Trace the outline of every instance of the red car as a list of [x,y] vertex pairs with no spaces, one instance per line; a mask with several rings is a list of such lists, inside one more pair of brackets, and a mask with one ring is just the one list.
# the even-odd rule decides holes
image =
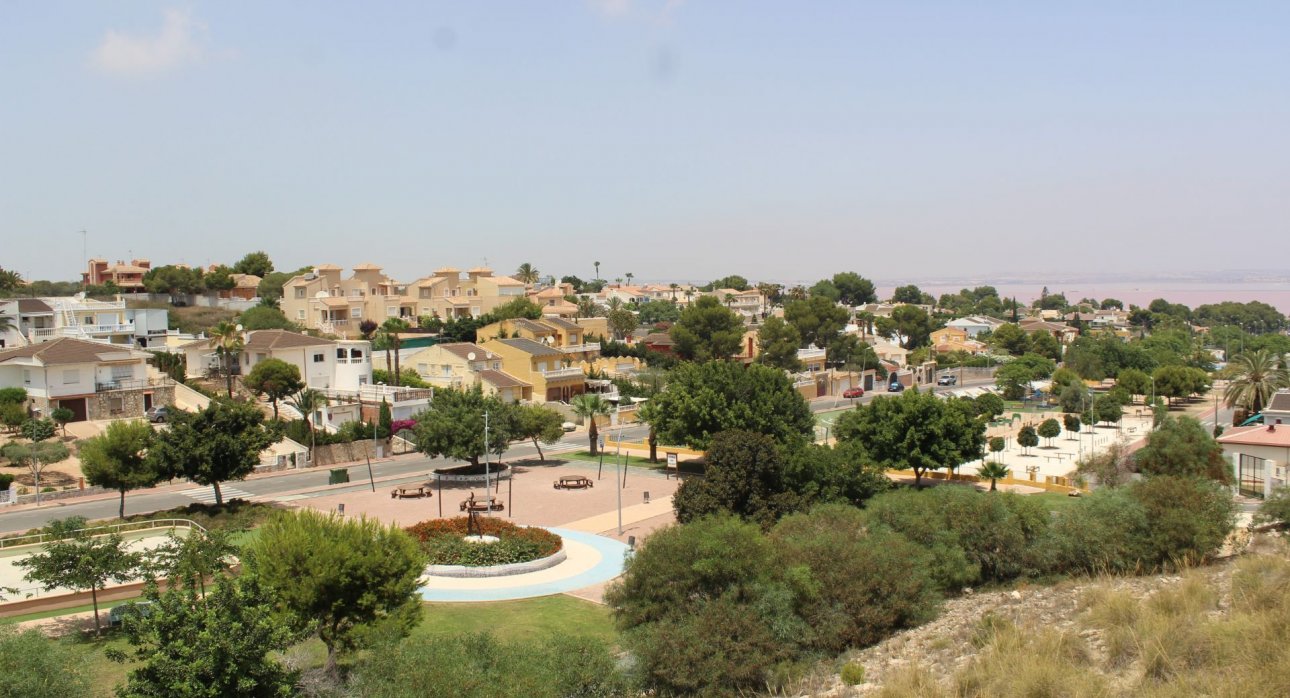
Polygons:
[[859,387],[854,387],[844,390],[843,397],[850,399],[859,398],[864,395],[864,389]]

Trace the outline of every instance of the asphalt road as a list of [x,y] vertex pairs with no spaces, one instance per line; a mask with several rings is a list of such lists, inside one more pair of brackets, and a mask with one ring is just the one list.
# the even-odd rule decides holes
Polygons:
[[[116,518],[119,503],[117,498],[88,501],[65,500],[37,508],[0,512],[0,532],[24,531],[43,526],[53,520],[74,516],[82,516],[90,520]],[[222,483],[227,500],[229,487],[240,490],[256,498],[269,498],[302,489],[327,486],[330,468],[322,467],[274,476]],[[373,478],[404,478],[408,481],[424,480],[431,469],[463,464],[464,462],[419,457],[399,456],[392,460],[376,462],[371,465]],[[175,491],[154,490],[138,490],[126,496],[126,514],[146,513],[189,505],[198,500]],[[367,464],[347,465],[351,483],[327,488],[327,495],[370,489]],[[556,444],[542,447],[548,455],[589,448],[585,432],[572,433]],[[513,444],[503,457],[507,460],[536,456],[536,451],[530,442]],[[622,430],[622,436],[628,440],[645,439],[649,431],[643,426],[629,426]],[[605,430],[606,435],[617,437],[618,429]],[[198,489],[195,484],[182,489]]]

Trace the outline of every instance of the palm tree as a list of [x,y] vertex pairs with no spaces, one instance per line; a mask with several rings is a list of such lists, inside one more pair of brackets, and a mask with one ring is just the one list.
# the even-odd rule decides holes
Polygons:
[[8,316],[0,316],[0,333],[6,332],[17,329],[17,325],[14,317]]
[[979,468],[978,473],[980,477],[990,479],[991,484],[990,491],[997,491],[997,480],[1009,477],[1010,470],[1002,463],[992,461],[985,463]]
[[1231,362],[1236,374],[1229,382],[1224,392],[1224,398],[1228,407],[1244,407],[1252,415],[1260,413],[1277,390],[1290,386],[1290,372],[1279,366],[1276,356],[1267,350],[1259,350],[1240,354]]
[[625,275],[628,285],[630,286],[635,275],[631,272],[627,272]]
[[240,327],[228,321],[224,321],[209,330],[210,337],[209,344],[221,358],[222,368],[226,378],[227,392],[230,399],[232,398],[233,381],[232,364],[234,357],[241,352],[244,342]]
[[577,313],[579,318],[590,317],[597,317],[600,307],[592,298],[581,298],[577,304]]
[[516,279],[526,284],[536,284],[540,277],[538,270],[532,264],[525,262],[518,267],[516,274]]
[[673,282],[668,285],[671,291],[671,298],[674,303],[677,300],[676,295],[679,288],[679,283]]
[[593,264],[595,268],[595,274],[596,280],[600,280],[599,270],[601,263],[598,261],[594,261]]
[[694,289],[691,287],[687,287],[684,292],[687,301],[687,305],[690,303],[694,294]]
[[732,307],[736,297],[732,294],[728,293],[724,295],[724,301],[728,308]]
[[0,290],[14,290],[23,285],[22,276],[17,272],[0,268]]
[[570,403],[572,409],[575,415],[587,421],[591,455],[595,456],[598,452],[598,438],[599,432],[595,420],[596,416],[609,416],[611,408],[610,403],[603,399],[600,395],[592,393],[584,393],[574,397]]
[[310,388],[304,388],[286,402],[302,414],[308,425],[310,434],[310,455],[311,461],[316,445],[316,439],[313,418],[314,414],[323,407],[329,404],[329,400],[325,394],[318,390]]
[[[400,333],[408,330],[408,324],[400,318],[389,318],[382,325],[380,330],[386,349],[387,371],[391,385],[396,386],[400,385],[400,374],[401,370],[399,352],[401,345]],[[393,367],[389,365],[393,356]]]

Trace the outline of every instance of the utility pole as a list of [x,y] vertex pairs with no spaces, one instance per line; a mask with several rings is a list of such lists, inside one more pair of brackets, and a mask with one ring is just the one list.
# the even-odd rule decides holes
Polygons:
[[491,506],[491,500],[492,496],[490,488],[489,451],[489,413],[486,409],[484,416],[484,458],[486,479],[485,480],[485,488],[487,496],[487,500]]

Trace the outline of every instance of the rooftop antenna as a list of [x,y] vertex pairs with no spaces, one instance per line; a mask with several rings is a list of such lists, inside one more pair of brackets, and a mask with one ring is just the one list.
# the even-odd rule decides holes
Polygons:
[[[82,236],[83,266],[88,272],[87,236],[87,233],[85,229],[81,229],[80,233]],[[87,275],[85,284],[89,284],[89,279]]]

